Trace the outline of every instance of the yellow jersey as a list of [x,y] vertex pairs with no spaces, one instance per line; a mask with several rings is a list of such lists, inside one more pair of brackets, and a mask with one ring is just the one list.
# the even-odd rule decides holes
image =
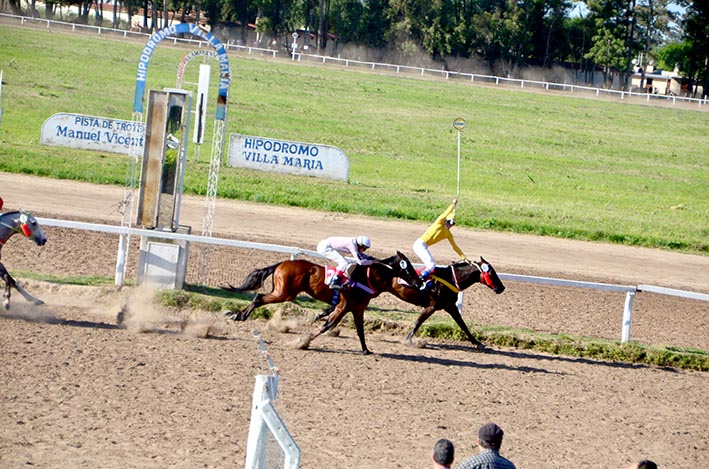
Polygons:
[[430,246],[435,244],[444,239],[448,239],[449,242],[454,250],[461,258],[465,259],[466,257],[462,251],[455,242],[452,234],[445,224],[446,220],[451,214],[454,218],[455,204],[451,204],[433,223],[425,232],[421,237],[421,240]]

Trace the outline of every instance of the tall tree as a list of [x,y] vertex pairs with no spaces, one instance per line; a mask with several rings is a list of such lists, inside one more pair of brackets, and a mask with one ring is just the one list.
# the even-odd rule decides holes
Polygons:
[[[691,70],[687,70],[689,78],[693,78],[702,83],[703,93],[705,97],[709,91],[709,3],[705,0],[696,0],[689,4],[686,13],[684,22],[686,39],[691,46],[690,61]],[[698,90],[695,86],[694,93]]]
[[638,0],[635,11],[637,22],[636,37],[642,54],[647,60],[651,60],[655,57],[653,51],[657,48],[663,46],[669,42],[671,35],[670,25],[677,21],[677,15],[668,8],[672,4],[671,0]]
[[605,26],[601,26],[596,35],[592,38],[593,44],[590,50],[585,57],[591,59],[595,63],[603,68],[604,87],[609,88],[612,86],[613,69],[617,69],[621,70],[625,67],[626,61],[625,55],[626,49],[624,42]]
[[593,63],[587,55],[592,44],[592,38],[596,33],[596,29],[594,21],[588,17],[580,16],[570,18],[565,18],[563,27],[564,35],[563,45],[561,45],[560,56],[560,60],[574,64],[576,75],[575,77],[578,82],[587,83],[593,83],[593,74],[594,68]]
[[588,0],[587,4],[597,29],[597,33],[593,36],[591,49],[585,56],[604,68],[604,87],[612,86],[612,76],[614,71],[618,71],[623,79],[621,84],[623,88],[627,87],[631,72],[631,60],[637,54],[638,46],[634,38],[635,22],[635,0]]
[[248,24],[253,21],[255,24],[258,11],[256,3],[251,0],[225,0],[223,14],[223,19],[228,20],[235,21],[240,24],[240,32],[239,32],[241,43],[245,45],[248,44]]

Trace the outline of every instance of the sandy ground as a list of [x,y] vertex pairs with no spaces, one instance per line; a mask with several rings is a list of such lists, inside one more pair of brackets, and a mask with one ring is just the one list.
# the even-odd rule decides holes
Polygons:
[[[251,331],[259,330],[280,373],[278,409],[301,449],[303,468],[429,468],[431,447],[440,436],[456,442],[459,461],[472,454],[476,427],[492,419],[507,431],[502,452],[522,468],[592,467],[619,468],[648,456],[668,468],[709,467],[709,419],[706,403],[709,376],[704,373],[551,356],[522,350],[494,348],[479,354],[463,342],[429,340],[424,349],[403,346],[401,333],[367,333],[372,356],[361,356],[354,331],[344,328],[339,337],[321,336],[305,351],[291,345],[311,326],[293,323],[291,332],[277,332],[262,321],[230,322],[216,314],[158,308],[143,289],[87,288],[20,279],[25,287],[47,303],[34,307],[15,293],[10,311],[0,312],[0,466],[11,468],[240,467],[244,464],[254,378],[265,366]],[[456,240],[469,255],[484,255],[500,272],[633,285],[646,284],[709,293],[709,258],[647,249],[467,230],[456,227]],[[470,324],[493,324],[618,339],[624,296],[584,290],[509,282],[505,294],[496,296],[477,285],[467,292],[463,315]],[[368,234],[374,242],[374,254],[389,255],[397,248],[411,255],[410,245],[425,225],[218,200],[214,226],[214,235],[311,248],[327,234]],[[43,217],[119,224],[122,189],[0,173],[0,193],[7,210],[21,207]],[[41,249],[15,236],[3,250],[3,261],[9,270],[111,276],[115,265],[116,237],[47,227],[48,243]],[[709,309],[705,303],[639,292],[635,301],[632,340],[709,349]],[[207,285],[239,282],[249,271],[282,258],[260,252],[224,249],[211,252]],[[204,199],[185,196],[180,221],[200,231]],[[384,308],[408,310],[397,300],[381,297],[372,304]],[[433,251],[440,263],[450,260],[453,253],[443,245]],[[116,315],[121,308],[130,312],[128,323],[118,326]]]

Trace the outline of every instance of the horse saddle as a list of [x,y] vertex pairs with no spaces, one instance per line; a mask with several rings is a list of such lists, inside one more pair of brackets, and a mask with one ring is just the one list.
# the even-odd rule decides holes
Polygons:
[[[452,266],[440,267],[437,266],[434,270],[430,275],[431,279],[444,285],[451,290],[456,293],[457,293],[461,290],[454,285],[455,281],[455,277],[454,272]],[[450,269],[451,273],[452,281],[442,277],[441,275],[444,271]],[[412,286],[402,278],[398,278],[398,282],[403,285]],[[425,267],[416,268],[416,272],[420,277]]]
[[[351,276],[354,271],[358,266],[355,264],[350,264],[347,268],[346,276],[350,286],[354,286],[359,288],[372,295],[374,292],[371,288],[358,282],[351,280]],[[331,280],[335,275],[337,271],[337,268],[333,266],[325,266],[325,270],[324,283],[329,286]]]

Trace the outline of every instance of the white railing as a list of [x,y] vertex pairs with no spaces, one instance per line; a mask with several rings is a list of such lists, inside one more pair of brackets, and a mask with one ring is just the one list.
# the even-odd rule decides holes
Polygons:
[[[108,225],[43,218],[37,218],[40,224],[54,227],[110,233],[125,237],[134,235],[224,246],[277,252],[289,255],[292,260],[300,255],[305,255],[320,258],[324,257],[315,251],[289,246],[208,237],[164,231],[150,230]],[[630,340],[630,330],[632,315],[633,301],[636,293],[647,292],[680,297],[703,301],[709,301],[709,294],[686,291],[648,285],[631,286],[569,280],[553,278],[499,273],[501,280],[542,284],[554,286],[591,289],[605,291],[626,293],[621,331],[621,342],[626,342]],[[120,252],[121,246],[126,250],[127,242],[119,243],[118,259],[123,259],[126,253]],[[459,309],[462,302],[462,295],[458,301]],[[116,279],[120,278],[117,273]]]
[[363,61],[336,57],[299,53],[292,53],[292,59],[298,61],[305,59],[311,60],[326,64],[330,62],[347,67],[354,66],[364,67],[373,70],[380,70],[399,74],[403,72],[415,73],[423,76],[428,75],[436,76],[447,80],[456,78],[498,85],[512,85],[521,89],[530,88],[541,89],[547,91],[559,91],[573,93],[583,92],[597,96],[606,95],[618,97],[622,100],[630,98],[641,98],[647,102],[652,100],[663,101],[674,105],[679,102],[694,104],[700,109],[709,103],[709,96],[705,94],[701,99],[694,98],[616,90],[600,88],[571,84],[501,77],[489,75],[460,72],[422,67],[398,65],[384,63]]
[[[675,105],[681,103],[696,105],[699,110],[705,110],[709,100],[709,93],[705,93],[704,97],[699,99],[672,95],[663,95],[599,88],[573,84],[509,78],[480,74],[468,73],[422,67],[375,62],[295,52],[280,51],[275,49],[246,46],[225,42],[224,47],[229,51],[242,51],[249,55],[257,54],[279,58],[290,58],[297,61],[308,60],[324,64],[333,63],[347,67],[358,67],[400,74],[406,72],[424,76],[429,75],[449,79],[459,78],[474,82],[479,82],[498,85],[511,85],[522,89],[530,87],[547,91],[560,91],[572,94],[579,93],[596,96],[613,96],[622,100],[631,99]],[[0,20],[8,19],[12,21],[19,21],[20,25],[35,24],[59,27],[63,29],[95,31],[98,35],[107,34],[146,39],[151,35],[146,33],[71,23],[28,17],[11,15],[0,13]],[[212,47],[203,40],[172,38],[173,45],[182,44],[192,44],[199,48],[208,48]]]
[[[262,362],[262,374],[257,375],[252,400],[252,406],[246,454],[246,469],[254,469],[282,467],[286,469],[296,469],[300,468],[301,451],[284,422],[279,415],[275,406],[277,400],[279,379],[278,371],[258,331],[253,331],[254,338],[257,340]],[[269,435],[274,439],[278,447],[270,443]]]
[[[93,31],[98,35],[103,35],[110,34],[113,36],[120,36],[124,38],[132,38],[146,40],[150,37],[150,34],[142,32],[80,24],[30,17],[10,15],[11,14],[0,13],[0,20],[4,20],[19,21],[19,25],[43,25],[49,30],[52,26],[73,32],[79,30],[83,32],[89,31]],[[228,43],[223,45],[228,49],[233,49],[245,52],[249,55],[256,53],[276,57],[277,51],[273,49],[239,45]],[[195,44],[197,48],[211,48],[211,46],[202,40],[179,38],[172,38],[173,45],[182,44]]]

